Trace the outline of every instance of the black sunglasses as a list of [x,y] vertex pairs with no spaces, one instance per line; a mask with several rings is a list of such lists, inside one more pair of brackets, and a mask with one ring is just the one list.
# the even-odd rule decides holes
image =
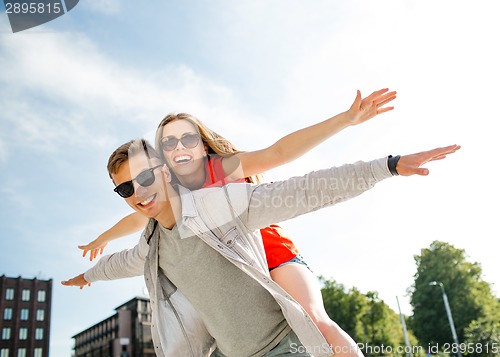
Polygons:
[[196,133],[186,133],[179,139],[173,136],[167,136],[162,138],[160,142],[161,148],[165,151],[172,151],[177,147],[179,140],[184,147],[190,149],[195,148],[198,144],[200,140],[200,135]]
[[159,167],[164,166],[161,164],[143,171],[139,174],[133,179],[129,181],[124,182],[114,188],[114,191],[124,198],[128,198],[134,194],[134,189],[133,180],[143,187],[147,187],[151,185],[155,182],[155,176],[153,171]]

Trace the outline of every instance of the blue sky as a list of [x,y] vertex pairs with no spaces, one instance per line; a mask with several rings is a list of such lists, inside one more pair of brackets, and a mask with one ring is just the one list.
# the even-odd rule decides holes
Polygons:
[[[267,173],[267,180],[281,179],[325,167],[397,154],[405,154],[456,143],[463,148],[445,161],[428,164],[431,176],[389,179],[359,198],[282,224],[316,273],[362,291],[375,290],[395,310],[397,295],[406,314],[411,314],[406,293],[415,272],[414,256],[434,240],[443,240],[467,251],[470,261],[480,262],[485,278],[499,294],[500,280],[497,205],[500,200],[498,185],[497,111],[500,56],[495,46],[500,27],[496,17],[500,9],[496,2],[367,0],[345,2],[284,0],[198,1],[149,1],[147,5],[115,0],[82,0],[71,12],[45,25],[13,34],[4,11],[0,14],[0,216],[1,228],[0,275],[54,279],[51,343],[51,356],[62,357],[71,354],[71,336],[112,314],[115,307],[144,291],[142,278],[96,283],[84,291],[60,286],[60,281],[85,271],[94,264],[81,258],[76,246],[91,240],[131,210],[115,193],[105,170],[108,156],[118,145],[135,137],[150,137],[159,121],[169,112],[180,111],[194,114],[245,151],[266,147],[285,134],[347,110],[359,88],[364,95],[384,86],[399,91],[394,110],[365,124],[345,130],[295,162]],[[134,245],[139,236],[131,236],[109,244],[107,253]]]

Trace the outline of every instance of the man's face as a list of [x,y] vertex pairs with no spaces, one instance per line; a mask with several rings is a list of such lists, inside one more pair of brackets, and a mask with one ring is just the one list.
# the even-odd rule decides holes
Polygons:
[[160,159],[148,159],[145,154],[140,153],[130,157],[128,161],[121,166],[116,174],[111,175],[114,183],[117,186],[125,182],[133,180],[134,193],[129,197],[124,199],[128,205],[138,212],[150,218],[155,218],[163,212],[167,206],[164,184],[169,176],[165,176],[164,168],[162,165],[151,172],[154,176],[154,181],[151,185],[144,187],[139,184],[136,179],[138,175],[161,164]]

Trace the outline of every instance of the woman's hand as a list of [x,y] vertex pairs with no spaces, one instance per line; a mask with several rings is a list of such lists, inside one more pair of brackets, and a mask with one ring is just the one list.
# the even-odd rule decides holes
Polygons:
[[90,253],[89,257],[90,261],[91,261],[96,258],[98,254],[103,254],[104,249],[108,243],[106,239],[101,236],[98,237],[98,238],[91,242],[86,245],[79,245],[78,248],[82,250],[83,250],[83,252],[82,256],[84,257],[86,256],[89,251]]
[[358,89],[355,101],[347,112],[350,125],[356,125],[364,122],[376,116],[377,115],[394,109],[394,107],[385,107],[383,106],[396,98],[396,91],[388,92],[388,88],[385,88],[374,92],[362,100],[360,91]]

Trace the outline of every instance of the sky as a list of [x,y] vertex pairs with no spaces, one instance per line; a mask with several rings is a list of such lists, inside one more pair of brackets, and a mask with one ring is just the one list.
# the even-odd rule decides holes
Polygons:
[[[71,336],[112,315],[115,307],[144,292],[143,277],[95,283],[84,290],[62,286],[59,282],[82,273],[95,263],[82,258],[77,245],[89,242],[132,210],[115,193],[106,171],[107,158],[116,147],[133,138],[152,137],[157,124],[168,112],[192,113],[244,151],[268,147],[284,135],[348,110],[359,88],[363,96],[383,87],[398,91],[393,110],[358,126],[348,128],[295,161],[266,173],[266,181],[280,180],[317,169],[399,154],[403,155],[457,143],[463,148],[442,161],[426,164],[431,173],[426,177],[395,177],[384,181],[362,196],[329,208],[282,223],[315,273],[364,292],[374,291],[397,312],[397,296],[404,314],[411,315],[408,292],[417,269],[413,258],[437,239],[465,250],[469,261],[481,264],[484,280],[492,284],[495,295],[500,296],[498,205],[500,201],[497,136],[500,53],[497,49],[500,5],[496,0],[465,1],[393,0],[336,2],[328,0],[150,1],[144,4],[115,0],[82,0],[73,10],[49,23],[13,34],[3,7],[0,17],[0,276],[53,279],[53,302],[50,355],[56,357],[70,356],[73,344]],[[107,253],[134,246],[139,236],[134,234],[108,244]]]

